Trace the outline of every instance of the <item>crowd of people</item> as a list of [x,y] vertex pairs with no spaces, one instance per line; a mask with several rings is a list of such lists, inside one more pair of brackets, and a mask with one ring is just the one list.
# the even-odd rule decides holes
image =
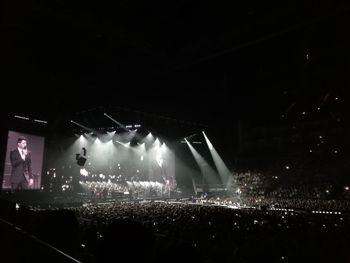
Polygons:
[[97,202],[109,199],[114,199],[121,195],[126,195],[132,199],[145,198],[168,197],[172,196],[176,189],[168,184],[164,184],[159,182],[145,181],[128,181],[124,183],[102,182],[80,182],[83,191],[87,196],[87,200],[90,200],[92,202]]
[[45,241],[84,262],[119,262],[124,260],[130,262],[218,262],[255,262],[259,261],[276,262],[349,262],[347,250],[350,233],[349,214],[345,213],[321,214],[304,211],[254,208],[222,205],[218,200],[211,202],[204,202],[189,199],[176,202],[154,201],[129,201],[104,204],[86,204],[82,206],[62,209],[48,209],[16,207],[2,200],[1,216]]
[[[169,182],[162,183],[155,181],[129,180],[119,177],[114,181],[109,180],[102,174],[91,180],[78,181],[85,196],[70,195],[68,190],[63,191],[60,209],[54,199],[48,207],[37,203],[27,207],[19,201],[13,202],[0,198],[0,217],[18,229],[22,229],[46,243],[48,248],[54,247],[82,262],[90,263],[109,262],[202,262],[238,262],[242,263],[262,261],[271,262],[349,262],[350,258],[347,253],[348,241],[350,237],[350,198],[349,189],[345,184],[341,188],[327,179],[308,184],[303,178],[291,178],[285,174],[253,171],[240,171],[232,174],[226,191],[201,192],[201,196],[184,197],[171,194],[176,191],[176,185]],[[16,253],[9,244],[18,242],[0,220],[0,229],[4,234],[0,240],[11,256]],[[125,194],[128,198],[115,198],[117,193]],[[17,236],[24,245],[25,233]],[[7,235],[11,236],[11,243],[7,242]],[[52,258],[48,261],[55,262]]]
[[249,197],[279,198],[288,199],[292,198],[309,199],[325,199],[350,200],[350,185],[345,184],[341,185],[335,183],[326,178],[323,178],[316,182],[309,182],[310,178],[300,178],[296,179],[290,178],[294,175],[289,175],[269,171],[265,173],[254,171],[248,171],[242,172],[232,172],[232,178],[230,186],[232,188],[230,192],[239,192],[242,197]]

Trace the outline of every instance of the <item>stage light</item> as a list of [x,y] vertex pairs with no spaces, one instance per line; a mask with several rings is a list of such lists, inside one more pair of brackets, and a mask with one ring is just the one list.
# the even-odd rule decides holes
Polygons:
[[16,115],[14,115],[15,118],[24,119],[25,120],[29,120],[29,118],[27,117]]
[[36,122],[43,123],[47,124],[48,122],[43,120],[35,119],[33,120]]

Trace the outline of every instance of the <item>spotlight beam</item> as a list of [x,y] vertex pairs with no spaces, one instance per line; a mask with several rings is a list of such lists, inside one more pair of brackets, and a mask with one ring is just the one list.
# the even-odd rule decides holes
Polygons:
[[209,184],[217,184],[217,180],[219,176],[217,174],[214,170],[209,164],[198,152],[191,144],[186,138],[185,140],[202,174],[202,178],[206,180]]
[[117,124],[126,131],[130,132],[131,131],[127,128],[126,127],[126,126],[122,124],[110,116],[106,113],[104,113],[104,117],[105,116]]
[[195,134],[197,133],[190,135],[184,138],[185,139],[189,141],[198,134]]
[[215,149],[210,141],[206,135],[204,131],[203,130],[203,134],[212,157],[214,161],[216,167],[218,171],[222,181],[226,187],[228,183],[230,178],[231,178],[231,174],[229,170],[220,156]]
[[76,122],[72,120],[70,122],[78,126],[91,132],[93,132],[93,129],[90,128]]

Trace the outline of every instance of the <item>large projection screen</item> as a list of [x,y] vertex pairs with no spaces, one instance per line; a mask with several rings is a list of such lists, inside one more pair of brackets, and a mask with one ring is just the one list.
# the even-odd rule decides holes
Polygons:
[[34,181],[34,183],[26,189],[36,190],[34,189],[40,189],[41,185],[41,177],[43,164],[43,160],[45,139],[44,137],[29,134],[10,130],[8,133],[7,145],[5,162],[4,166],[4,170],[2,186],[3,189],[11,189],[11,175],[12,167],[10,157],[10,152],[17,149],[17,141],[20,136],[25,137],[27,142],[27,148],[30,153],[32,173]]

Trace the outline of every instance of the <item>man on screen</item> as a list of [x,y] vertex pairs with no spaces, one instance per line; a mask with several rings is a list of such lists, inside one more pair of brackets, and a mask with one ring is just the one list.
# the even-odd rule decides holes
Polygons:
[[10,152],[10,159],[12,168],[10,181],[12,190],[27,189],[32,186],[34,181],[33,178],[31,164],[31,160],[30,153],[27,148],[27,141],[25,137],[20,136],[17,141],[17,148]]

